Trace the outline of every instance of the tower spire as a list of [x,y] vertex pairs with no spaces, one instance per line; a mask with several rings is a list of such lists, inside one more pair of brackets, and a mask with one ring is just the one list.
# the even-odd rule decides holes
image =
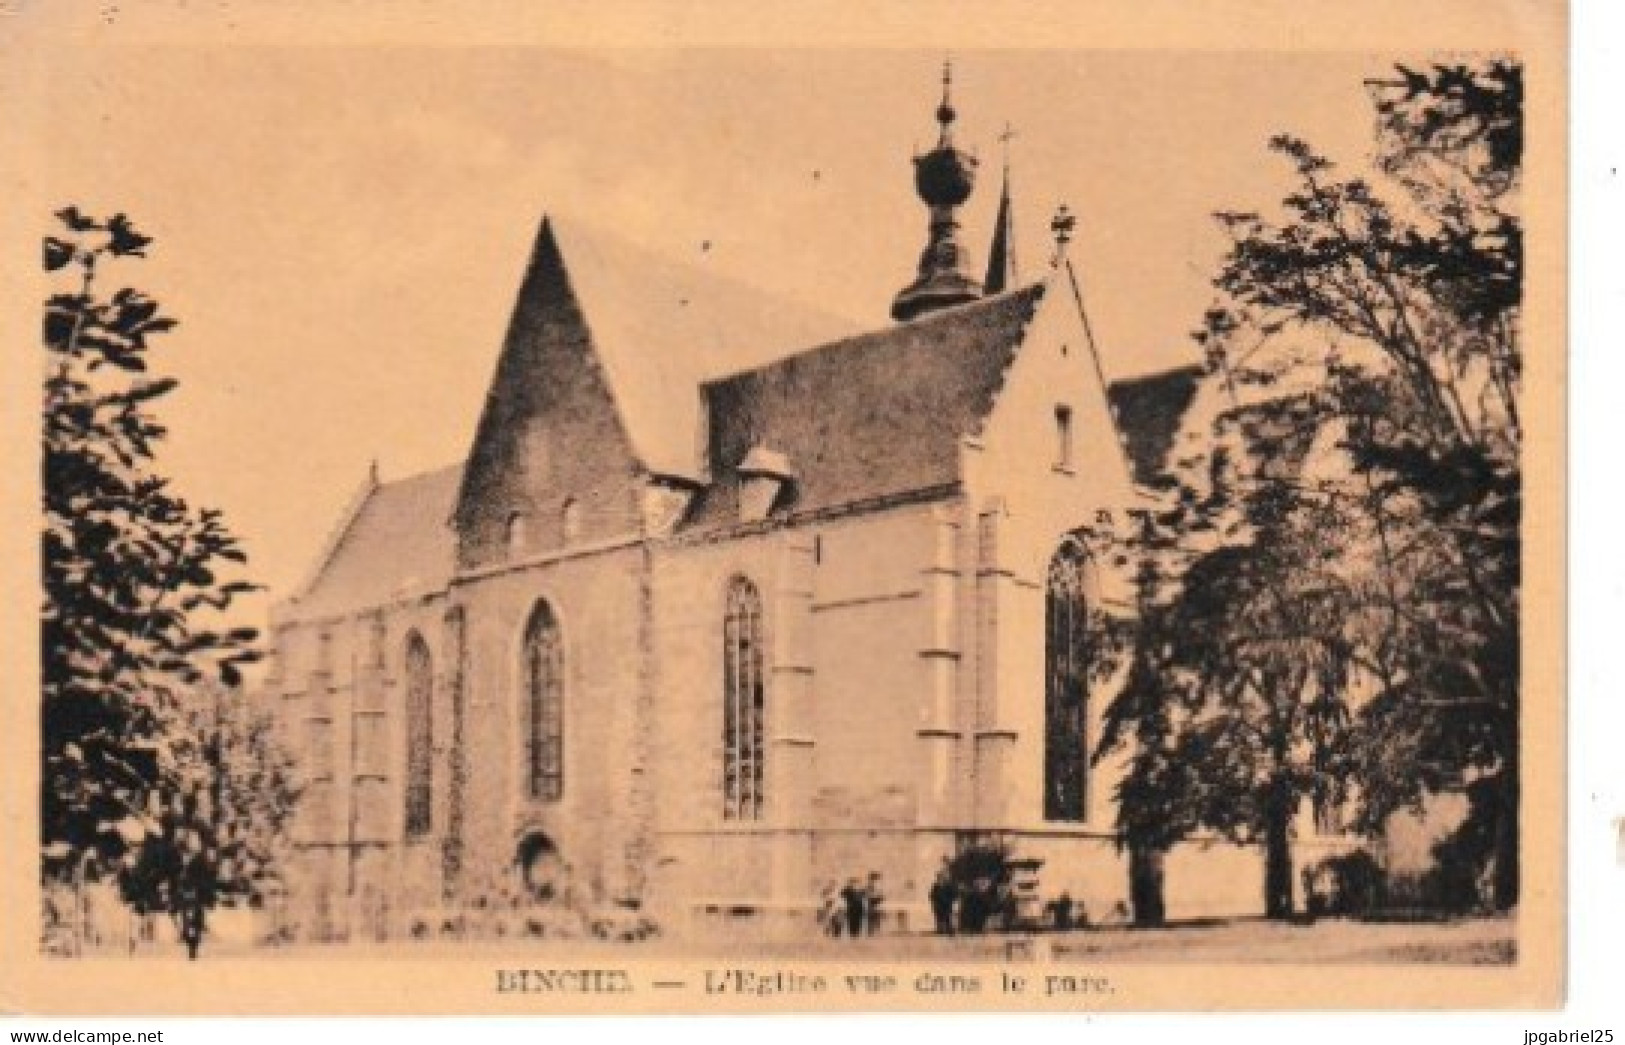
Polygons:
[[997,294],[1018,284],[1018,278],[1010,184],[1010,141],[1017,135],[1007,122],[1005,128],[999,137],[1003,147],[1003,183],[984,285],[984,294]]
[[967,256],[958,239],[959,224],[956,211],[971,195],[978,161],[953,145],[952,126],[958,116],[951,100],[952,72],[951,62],[943,63],[943,95],[935,115],[941,129],[936,147],[924,155],[914,157],[916,191],[929,211],[928,242],[920,257],[916,279],[895,296],[891,310],[893,318],[904,321],[931,310],[980,298],[982,286],[965,271]]

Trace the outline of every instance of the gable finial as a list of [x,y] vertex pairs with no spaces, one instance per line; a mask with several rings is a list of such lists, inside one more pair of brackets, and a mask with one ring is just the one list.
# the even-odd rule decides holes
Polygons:
[[1058,265],[1065,257],[1067,246],[1070,242],[1076,226],[1076,218],[1064,201],[1058,207],[1050,225],[1051,231],[1055,238],[1056,248],[1054,263]]

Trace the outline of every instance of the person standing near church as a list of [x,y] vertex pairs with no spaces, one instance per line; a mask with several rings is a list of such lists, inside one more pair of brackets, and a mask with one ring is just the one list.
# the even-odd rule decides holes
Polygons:
[[214,870],[201,843],[193,841],[190,852],[185,856],[175,891],[175,911],[180,938],[186,948],[189,960],[196,961],[201,943],[206,931],[206,913],[213,900]]
[[935,923],[935,930],[938,935],[954,935],[953,916],[957,891],[946,868],[939,871],[931,887],[928,895]]
[[826,881],[820,892],[817,912],[818,928],[824,934],[835,938],[841,935],[844,918],[835,881]]
[[855,939],[863,934],[867,903],[866,891],[860,886],[858,878],[849,878],[847,885],[841,890],[840,896],[845,910],[847,933]]
[[881,885],[881,875],[877,872],[870,872],[864,892],[864,918],[867,935],[876,935],[881,921],[881,909],[884,899],[884,895]]

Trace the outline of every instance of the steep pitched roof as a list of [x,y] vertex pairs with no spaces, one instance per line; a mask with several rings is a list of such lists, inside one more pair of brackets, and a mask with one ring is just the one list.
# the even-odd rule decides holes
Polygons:
[[997,296],[928,314],[914,321],[814,348],[771,364],[708,383],[703,390],[709,418],[708,465],[715,481],[700,497],[686,525],[699,528],[724,525],[738,519],[739,465],[759,446],[784,457],[795,474],[792,510],[811,511],[944,485],[958,479],[960,439],[980,431],[1047,285],[1035,284]]
[[633,448],[642,464],[656,474],[693,479],[703,478],[698,387],[705,382],[856,331],[854,322],[769,293],[695,265],[686,265],[636,247],[576,219],[544,218],[542,236],[553,236]]
[[1161,479],[1167,463],[1166,458],[1173,444],[1183,417],[1195,397],[1201,372],[1200,367],[1190,366],[1149,376],[1112,382],[1107,391],[1118,429],[1122,433],[1134,480],[1145,485],[1154,485]]
[[453,574],[456,542],[448,521],[462,474],[462,466],[452,466],[376,486],[360,504],[309,587],[289,608],[302,617],[337,615],[384,604],[404,594],[443,589]]

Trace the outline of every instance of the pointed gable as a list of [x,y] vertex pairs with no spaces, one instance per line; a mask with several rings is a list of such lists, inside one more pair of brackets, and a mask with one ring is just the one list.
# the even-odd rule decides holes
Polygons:
[[912,322],[832,343],[707,384],[704,390],[710,433],[707,456],[715,482],[702,496],[688,524],[692,527],[725,527],[741,520],[741,493],[764,455],[771,453],[793,485],[779,503],[792,513],[812,512],[941,488],[959,481],[961,440],[978,432],[994,402],[1046,287],[1037,284],[984,300],[935,312]]
[[544,219],[517,299],[467,463],[454,517],[459,537],[459,566],[471,568],[558,547],[570,540],[620,536],[636,526],[638,460],[594,339],[553,223]]
[[480,421],[455,511],[465,566],[574,541],[623,536],[638,529],[636,484],[645,474],[696,483],[705,477],[698,385],[703,381],[850,329],[850,324],[716,275],[658,257],[574,220],[543,219]]
[[852,322],[709,271],[701,264],[683,264],[637,247],[576,220],[551,218],[546,223],[553,231],[566,270],[637,459],[651,474],[686,480],[704,479],[698,387],[704,382],[779,358],[786,354],[858,332]]

